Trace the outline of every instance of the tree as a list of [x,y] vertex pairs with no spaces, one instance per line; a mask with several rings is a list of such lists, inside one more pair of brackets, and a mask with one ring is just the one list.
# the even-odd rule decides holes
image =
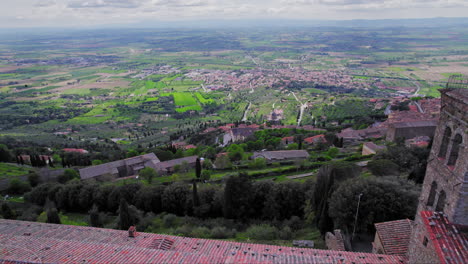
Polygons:
[[28,181],[32,187],[34,187],[38,185],[40,181],[40,178],[38,174],[36,173],[32,173],[28,175]]
[[47,209],[47,218],[46,222],[48,223],[61,224],[61,222],[60,217],[56,208],[54,207]]
[[319,170],[317,174],[317,182],[315,186],[314,193],[312,198],[311,205],[315,212],[315,220],[314,220],[322,235],[333,229],[333,222],[328,213],[329,203],[329,199],[333,192],[338,187],[339,183],[349,178],[353,178],[359,175],[360,169],[354,163],[341,161],[339,162],[333,162],[323,166]]
[[199,179],[200,179],[202,170],[202,166],[199,158],[197,158],[196,161],[196,168],[195,166],[196,178]]
[[128,230],[130,226],[134,225],[136,223],[134,223],[128,207],[128,205],[124,198],[120,200],[120,205],[118,210],[119,214],[118,223],[118,229],[123,230]]
[[16,178],[12,179],[11,179],[9,183],[8,192],[14,194],[22,194],[31,190],[31,187],[28,182],[21,181],[20,179]]
[[0,162],[8,162],[12,160],[12,155],[10,151],[5,144],[0,144]]
[[157,177],[158,175],[155,169],[154,169],[150,167],[146,167],[141,170],[140,169],[139,175],[144,179],[150,184],[152,183],[153,178]]
[[90,222],[91,226],[96,227],[102,227],[103,225],[102,220],[100,214],[100,213],[96,204],[94,204],[92,208],[89,212]]
[[244,151],[242,147],[236,144],[232,144],[228,149],[228,155],[230,160],[233,161],[239,161],[243,159],[243,157]]
[[12,210],[10,206],[9,206],[7,202],[3,202],[1,208],[1,215],[6,219],[16,219],[16,215],[15,211]]
[[79,174],[73,169],[65,169],[64,173],[57,178],[58,182],[61,183],[65,183],[75,178],[78,179],[79,179]]
[[217,169],[227,169],[232,168],[232,164],[228,156],[226,155],[221,155],[217,157],[214,164]]
[[383,177],[381,178],[357,178],[349,179],[342,183],[331,196],[330,201],[329,212],[334,224],[334,228],[343,228],[351,230],[354,224],[354,218],[356,214],[358,199],[357,195],[362,194],[360,202],[357,224],[356,229],[359,231],[367,231],[372,230],[374,223],[414,217],[418,204],[419,188],[411,182],[395,177]]
[[212,173],[208,170],[203,170],[201,174],[201,175],[200,179],[204,181],[206,181],[210,180],[211,174]]
[[246,175],[240,174],[237,176],[232,176],[227,179],[224,192],[224,217],[230,219],[245,219],[249,217],[251,208],[251,202],[252,184]]
[[398,175],[399,173],[399,166],[390,160],[385,159],[381,159],[379,160],[373,160],[368,162],[367,166],[373,175],[378,176]]

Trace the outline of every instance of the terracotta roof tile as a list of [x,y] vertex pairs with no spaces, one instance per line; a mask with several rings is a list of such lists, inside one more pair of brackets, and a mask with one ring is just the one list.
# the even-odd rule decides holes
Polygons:
[[421,211],[421,216],[426,229],[430,235],[430,239],[432,242],[442,264],[463,264],[468,263],[468,239],[459,229],[456,225],[450,223],[444,214],[430,211]]
[[411,220],[407,219],[403,219],[405,220],[400,220],[378,223],[375,224],[376,230],[381,241],[384,249],[385,253],[391,255],[398,255],[405,256],[408,250],[412,228]]
[[[405,259],[399,256],[340,251],[323,250],[233,242],[180,237],[148,233],[139,233],[135,238],[130,238],[127,231],[75,226],[60,225],[10,220],[0,220],[0,263],[4,262],[53,263],[313,263],[371,263],[375,264],[400,263],[405,263]],[[152,248],[156,239],[166,239],[174,243],[167,249]]]

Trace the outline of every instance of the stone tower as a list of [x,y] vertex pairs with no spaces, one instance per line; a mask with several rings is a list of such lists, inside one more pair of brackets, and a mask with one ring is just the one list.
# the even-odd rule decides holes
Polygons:
[[[468,226],[468,133],[468,89],[458,86],[468,85],[465,79],[459,78],[450,80],[446,89],[441,90],[441,109],[440,118],[434,135],[433,144],[429,157],[427,169],[419,202],[417,213],[409,247],[409,263],[438,263],[439,259],[430,239],[431,235],[424,226],[421,211],[429,211],[442,212],[449,222],[458,225]],[[451,82],[456,82],[455,86],[451,86]]]

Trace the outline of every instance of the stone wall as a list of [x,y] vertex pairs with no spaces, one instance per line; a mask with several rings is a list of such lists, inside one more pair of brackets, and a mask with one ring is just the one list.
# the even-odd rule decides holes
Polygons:
[[325,241],[328,249],[331,250],[346,251],[343,235],[342,236],[341,230],[338,229],[333,232],[334,233],[328,232],[326,233],[325,237]]
[[[411,238],[408,253],[409,260],[409,264],[434,263],[440,263],[439,258],[436,253],[434,246],[430,238],[430,236],[426,230],[423,222],[420,216],[415,220],[415,225],[413,229],[413,234]],[[424,245],[425,237],[427,240],[427,246]]]

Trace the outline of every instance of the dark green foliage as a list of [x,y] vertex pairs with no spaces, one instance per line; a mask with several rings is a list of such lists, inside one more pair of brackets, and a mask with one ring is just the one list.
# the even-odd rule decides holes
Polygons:
[[14,159],[10,151],[5,144],[0,144],[0,162],[9,162],[13,160],[15,160]]
[[381,159],[379,160],[375,160],[369,161],[368,165],[367,166],[373,175],[378,176],[398,175],[399,173],[399,166],[390,160],[385,159]]
[[28,180],[29,184],[33,187],[37,186],[40,182],[40,178],[38,174],[36,173],[32,173],[28,175]]
[[303,202],[305,198],[305,194],[303,190],[304,185],[298,182],[291,182],[287,181],[274,185],[270,192],[265,201],[264,208],[264,216],[270,219],[279,219],[277,220],[287,219],[294,215],[298,216],[302,216],[303,212]]
[[20,179],[16,178],[10,180],[8,190],[7,188],[8,193],[13,194],[22,194],[31,190],[31,187],[28,182],[21,181]]
[[246,236],[249,238],[257,240],[273,240],[277,239],[278,235],[279,235],[278,230],[276,227],[265,224],[261,224],[263,225],[254,225],[250,227],[246,230]]
[[1,215],[6,219],[16,219],[16,214],[14,210],[9,206],[7,202],[3,202],[1,206]]
[[311,203],[312,208],[315,212],[315,220],[314,220],[322,235],[333,229],[333,222],[328,213],[329,203],[329,199],[334,191],[340,183],[347,179],[359,176],[360,170],[354,163],[348,162],[335,162],[322,166],[317,173],[317,181]]
[[90,225],[94,227],[102,227],[103,225],[99,210],[98,209],[97,205],[93,205],[92,209],[89,211]]
[[197,179],[200,179],[202,170],[202,166],[199,158],[197,158],[196,161],[196,165],[195,170]]
[[190,192],[189,188],[187,184],[181,183],[175,183],[165,188],[162,197],[162,202],[164,211],[173,213],[177,215],[184,215],[186,211],[187,201],[188,196],[190,196]]
[[139,177],[140,175],[143,179],[147,180],[148,183],[151,184],[153,179],[154,178],[158,176],[157,171],[150,167],[146,167],[139,172]]
[[118,212],[119,217],[118,218],[118,229],[123,230],[128,230],[130,226],[135,225],[134,220],[130,214],[130,210],[129,210],[127,202],[123,199],[121,199],[120,202],[120,204]]
[[248,218],[250,208],[251,204],[250,196],[252,188],[252,184],[248,177],[244,175],[240,175],[238,176],[232,176],[227,179],[224,192],[224,217],[230,219],[237,219]]
[[165,188],[164,186],[153,186],[149,187],[144,187],[136,194],[135,199],[135,206],[139,209],[145,212],[152,212],[156,214],[163,212],[162,200],[162,196]]
[[61,183],[65,183],[73,179],[79,179],[79,175],[78,172],[73,169],[65,169],[64,174],[60,175],[57,179],[58,182]]
[[358,231],[372,231],[374,223],[414,217],[418,204],[419,188],[410,182],[394,177],[386,177],[384,178],[360,178],[350,179],[342,183],[338,189],[333,194],[330,199],[329,213],[333,220],[334,224],[334,228],[343,228],[352,229],[358,201],[358,194],[362,193],[360,204],[359,213],[356,227]]
[[55,207],[47,209],[47,218],[46,222],[48,223],[61,224],[61,222],[57,209]]

